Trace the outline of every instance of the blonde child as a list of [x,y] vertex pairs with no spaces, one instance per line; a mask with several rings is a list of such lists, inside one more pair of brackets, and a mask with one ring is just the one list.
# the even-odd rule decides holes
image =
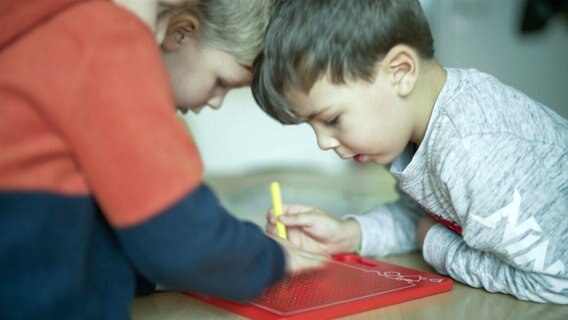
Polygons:
[[202,183],[202,164],[196,147],[174,111],[198,110],[207,105],[218,109],[227,90],[248,84],[251,77],[249,66],[259,48],[267,21],[268,1],[203,0],[186,11],[173,12],[164,32],[157,35],[163,39],[162,51],[157,47],[153,30],[127,8],[131,5],[149,5],[149,1],[126,1],[127,6],[119,6],[109,1],[52,0],[48,1],[0,1],[0,200],[0,319],[128,319],[138,278],[170,288],[239,300],[252,298],[284,274],[322,265],[325,257],[300,252],[291,245],[268,238],[256,225],[235,219],[219,203],[211,189]]

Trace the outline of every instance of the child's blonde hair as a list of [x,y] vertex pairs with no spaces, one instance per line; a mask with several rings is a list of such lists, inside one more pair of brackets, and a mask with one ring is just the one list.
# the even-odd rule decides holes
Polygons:
[[200,28],[198,32],[198,38],[205,44],[222,50],[234,56],[237,62],[245,66],[251,66],[256,56],[260,52],[265,32],[268,24],[270,7],[273,0],[200,0],[197,5],[191,7],[182,11],[192,14],[197,17],[200,24]]

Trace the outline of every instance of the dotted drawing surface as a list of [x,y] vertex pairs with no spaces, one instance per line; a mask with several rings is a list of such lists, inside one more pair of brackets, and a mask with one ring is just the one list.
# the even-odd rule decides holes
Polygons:
[[408,280],[403,277],[392,277],[396,272],[389,271],[385,272],[364,269],[354,266],[338,262],[332,262],[325,269],[303,274],[290,276],[266,290],[253,304],[261,308],[277,314],[290,314],[308,311],[317,308],[327,307],[339,303],[343,303],[413,287],[416,285],[414,280]]

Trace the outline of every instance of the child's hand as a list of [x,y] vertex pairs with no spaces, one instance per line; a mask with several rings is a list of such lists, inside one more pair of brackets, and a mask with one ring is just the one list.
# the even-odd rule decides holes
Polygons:
[[420,219],[417,231],[417,236],[421,249],[423,246],[424,238],[431,227],[438,223],[438,222],[429,215],[425,215]]
[[305,251],[300,250],[288,241],[277,236],[273,236],[274,240],[275,240],[280,244],[284,251],[286,256],[286,273],[296,273],[316,269],[323,268],[331,259],[329,255],[312,253]]
[[[361,236],[361,231],[357,221],[352,219],[341,221],[331,216],[320,209],[314,207],[301,205],[283,205],[283,213],[279,218],[282,223],[286,226],[288,240],[301,249],[310,252],[328,254],[334,254],[344,252],[353,252],[359,247]],[[267,215],[267,224],[266,231],[272,235],[276,235],[276,219],[271,209]]]

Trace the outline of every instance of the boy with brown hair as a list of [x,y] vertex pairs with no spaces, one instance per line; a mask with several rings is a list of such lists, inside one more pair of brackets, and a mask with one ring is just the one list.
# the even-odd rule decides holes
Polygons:
[[[568,143],[568,122],[548,108],[487,74],[471,69],[445,69],[435,60],[433,42],[428,24],[418,0],[278,1],[273,8],[263,50],[256,61],[252,87],[255,98],[265,112],[283,124],[307,123],[314,129],[320,149],[335,151],[341,158],[390,166],[401,194],[398,201],[378,207],[362,215],[348,215],[342,220],[335,219],[318,208],[290,204],[279,219],[287,226],[289,239],[303,249],[331,254],[359,250],[363,255],[376,256],[407,252],[422,248],[424,259],[438,271],[473,287],[483,287],[486,291],[508,293],[522,300],[564,304],[568,303]],[[269,212],[267,231],[275,233],[275,217]]]

